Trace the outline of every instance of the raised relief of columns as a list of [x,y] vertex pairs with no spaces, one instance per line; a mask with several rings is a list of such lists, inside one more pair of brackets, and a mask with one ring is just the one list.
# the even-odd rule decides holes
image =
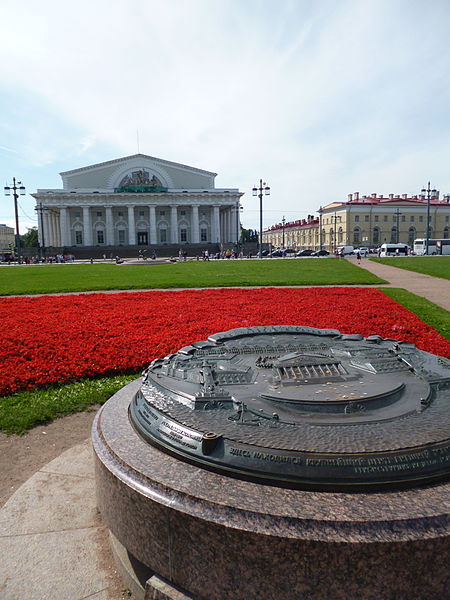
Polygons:
[[92,227],[90,211],[90,206],[83,206],[83,246],[92,246]]
[[213,208],[213,214],[212,233],[212,237],[211,241],[214,243],[220,243],[221,239],[220,238],[220,209],[218,205],[214,205]]
[[155,205],[150,205],[149,207],[150,229],[150,244],[157,244],[157,239],[156,218],[156,209]]
[[106,244],[109,245],[114,245],[115,241],[114,240],[113,219],[112,212],[112,207],[110,206],[106,206],[105,208],[106,220]]
[[171,242],[174,243],[178,243],[178,225],[177,210],[177,206],[171,206]]
[[70,241],[70,237],[68,217],[68,209],[65,207],[60,207],[60,224],[61,242],[61,246],[69,246],[71,245]]
[[199,209],[198,205],[192,205],[191,229],[192,243],[200,243],[199,218]]
[[135,211],[134,213],[135,207],[133,206],[128,206],[128,244],[131,245],[136,245],[136,236],[135,215]]

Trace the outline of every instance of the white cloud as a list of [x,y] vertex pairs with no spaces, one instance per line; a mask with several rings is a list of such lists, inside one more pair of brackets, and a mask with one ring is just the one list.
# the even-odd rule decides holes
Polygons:
[[[442,191],[450,191],[450,180],[446,163],[449,141],[447,68],[449,56],[448,31],[450,8],[446,1],[435,0],[431,8],[422,2],[408,0],[274,1],[238,0],[103,0],[74,2],[5,0],[0,8],[2,22],[21,24],[4,30],[0,77],[19,98],[23,114],[13,114],[14,95],[8,104],[9,112],[17,121],[12,128],[22,134],[17,147],[22,157],[40,168],[71,168],[136,152],[136,132],[138,128],[141,152],[219,172],[217,186],[238,186],[248,193],[258,177],[266,177],[273,189],[267,205],[265,224],[285,218],[300,218],[317,210],[318,206],[359,189],[363,193],[414,193],[430,176]],[[255,227],[258,222],[258,204],[246,193],[244,221]],[[15,148],[5,124],[0,144]]]

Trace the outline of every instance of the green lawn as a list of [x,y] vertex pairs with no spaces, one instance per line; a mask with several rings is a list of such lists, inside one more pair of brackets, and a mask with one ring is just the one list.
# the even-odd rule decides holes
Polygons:
[[331,258],[282,259],[203,261],[158,265],[147,263],[136,265],[94,264],[82,264],[11,266],[0,266],[0,295],[35,294],[100,290],[210,287],[271,286],[308,285],[376,284],[385,283],[383,280],[347,261]]
[[450,279],[450,256],[430,256],[418,257],[413,256],[409,257],[375,258],[371,258],[373,261],[400,268],[441,278]]

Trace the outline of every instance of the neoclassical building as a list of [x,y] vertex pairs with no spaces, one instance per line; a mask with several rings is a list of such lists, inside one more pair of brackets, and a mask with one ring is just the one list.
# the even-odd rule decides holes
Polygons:
[[36,207],[39,217],[39,242],[41,246],[54,248],[120,246],[142,246],[168,244],[234,243],[238,241],[240,229],[239,210],[242,193],[237,189],[215,189],[215,173],[141,154],[129,156],[61,173],[63,189],[40,189],[32,195],[36,201]]
[[412,247],[415,238],[425,238],[427,233],[427,215],[429,211],[429,238],[450,238],[450,197],[446,196],[441,200],[438,191],[431,197],[428,208],[428,198],[423,195],[410,196],[389,194],[386,196],[374,194],[363,196],[357,192],[348,195],[347,201],[336,201],[318,209],[319,217],[308,216],[308,219],[286,223],[277,223],[263,233],[263,242],[270,243],[276,247],[281,247],[283,238],[285,247],[316,250],[322,248],[332,252],[340,245],[366,246],[372,248],[377,247],[384,243],[405,243]]

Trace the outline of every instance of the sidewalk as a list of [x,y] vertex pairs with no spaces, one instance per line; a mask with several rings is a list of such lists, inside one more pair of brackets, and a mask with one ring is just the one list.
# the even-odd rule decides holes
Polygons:
[[[407,270],[378,263],[362,257],[359,266],[390,283],[382,287],[389,287],[402,288],[424,298],[445,309],[450,311],[450,281],[445,279],[435,277]],[[357,264],[357,259],[353,257],[346,259]]]

